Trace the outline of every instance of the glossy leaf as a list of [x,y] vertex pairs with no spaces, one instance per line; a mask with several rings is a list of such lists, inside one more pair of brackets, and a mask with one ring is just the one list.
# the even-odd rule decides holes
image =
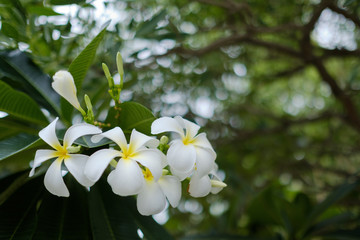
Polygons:
[[59,110],[58,108],[60,100],[59,96],[51,87],[51,81],[50,77],[42,72],[31,60],[26,53],[19,51],[11,51],[9,52],[2,52],[0,55],[0,73],[4,76],[2,80],[14,88],[18,90],[22,91],[26,93],[34,100],[40,105],[52,113],[58,115]]
[[116,110],[113,108],[110,109],[109,114],[106,120],[109,123],[113,126],[120,126],[124,131],[129,132],[134,128],[142,133],[150,135],[151,133],[151,125],[155,118],[151,111],[144,106],[138,103],[134,102],[125,102],[120,105],[120,110]]
[[38,136],[29,135],[24,133],[22,133],[10,138],[0,141],[0,160],[2,160],[14,155],[24,150],[35,147],[41,144],[41,142],[42,142]]
[[27,95],[21,92],[12,89],[9,85],[2,81],[0,81],[0,110],[27,121],[44,125],[48,123],[48,121],[34,100]]

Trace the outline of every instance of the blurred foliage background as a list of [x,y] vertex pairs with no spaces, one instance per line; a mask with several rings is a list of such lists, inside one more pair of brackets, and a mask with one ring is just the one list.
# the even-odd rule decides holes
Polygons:
[[[24,52],[46,73],[51,76],[60,69],[67,69],[71,62],[98,32],[106,21],[111,20],[84,84],[84,90],[92,99],[100,120],[106,118],[101,113],[110,101],[106,96],[107,82],[101,67],[102,62],[107,63],[111,72],[116,72],[115,54],[120,51],[124,59],[125,89],[120,97],[122,101],[137,101],[150,108],[157,117],[181,115],[201,125],[215,148],[221,176],[228,185],[221,193],[198,199],[190,198],[186,192],[178,209],[170,209],[155,217],[174,237],[188,239],[203,238],[266,239],[360,239],[359,173],[360,159],[360,94],[360,49],[360,2],[355,0],[279,0],[275,1],[243,0],[140,0],[133,1],[99,0],[90,1],[75,0],[1,0],[0,9],[1,32],[0,51],[18,50]],[[2,166],[2,176],[14,171]]]

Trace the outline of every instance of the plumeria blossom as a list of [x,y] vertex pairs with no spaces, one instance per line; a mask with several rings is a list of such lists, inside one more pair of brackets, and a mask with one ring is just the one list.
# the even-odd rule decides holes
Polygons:
[[77,91],[73,77],[70,72],[63,70],[59,70],[61,71],[56,72],[54,76],[53,77],[54,82],[52,82],[52,88],[60,95],[64,98],[73,106],[81,112],[85,112],[84,111],[81,107],[77,97]]
[[62,163],[64,163],[67,169],[75,178],[82,185],[87,187],[91,186],[95,183],[90,180],[84,175],[83,170],[88,159],[88,156],[81,154],[76,154],[72,153],[73,148],[72,145],[75,140],[81,136],[101,133],[100,129],[92,125],[84,123],[76,124],[70,127],[65,133],[62,146],[60,143],[55,133],[57,118],[38,133],[41,138],[55,150],[45,149],[36,150],[33,167],[29,175],[30,177],[34,175],[35,169],[41,165],[45,161],[56,158],[54,162],[50,166],[45,174],[44,183],[48,191],[55,195],[65,197],[69,197],[69,192],[62,178]]
[[156,181],[150,171],[146,168],[143,172],[145,183],[142,188],[137,197],[137,207],[139,212],[143,215],[151,215],[159,213],[166,207],[166,198],[172,207],[177,207],[180,201],[181,195],[181,185],[180,181],[177,177],[169,175],[163,175]]
[[165,132],[172,132],[176,134],[176,139],[170,142],[170,147],[167,153],[167,159],[172,173],[178,176],[182,180],[191,175],[195,170],[197,178],[201,178],[205,176],[212,170],[216,155],[216,154],[207,138],[205,133],[198,133],[200,126],[185,119],[179,116],[173,117],[175,118],[165,117],[159,118],[152,123],[151,130],[152,134],[157,134]]
[[222,182],[215,172],[216,171],[211,171],[210,175],[212,176],[206,175],[201,177],[195,172],[191,178],[189,184],[188,190],[189,194],[193,197],[202,197],[206,196],[211,192],[212,194],[216,194],[222,190],[223,188],[227,186],[224,182]]
[[165,156],[162,152],[157,149],[156,148],[160,142],[156,139],[145,135],[133,129],[130,138],[129,145],[121,128],[117,127],[101,134],[94,136],[90,139],[94,142],[98,142],[105,137],[111,140],[117,144],[120,150],[112,149],[102,149],[91,155],[85,167],[85,175],[94,182],[98,180],[110,162],[115,158],[119,158],[116,167],[108,176],[108,182],[112,188],[113,192],[121,196],[126,196],[138,194],[141,190],[145,182],[142,170],[142,166],[149,169],[155,181],[158,181],[162,174],[162,168]]

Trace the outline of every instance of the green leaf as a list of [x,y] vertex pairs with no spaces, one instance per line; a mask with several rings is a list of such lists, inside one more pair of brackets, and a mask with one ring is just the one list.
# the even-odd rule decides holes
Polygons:
[[[36,204],[38,200],[39,196],[43,190],[43,187],[39,187],[39,184],[42,184],[42,178],[37,178],[24,185],[15,193],[2,205],[0,207],[0,239],[31,239],[33,233],[36,226]],[[0,187],[7,180],[5,179],[0,182]]]
[[120,126],[125,132],[129,132],[134,128],[138,131],[148,135],[152,134],[151,133],[151,126],[152,122],[156,119],[150,110],[144,106],[138,103],[134,102],[126,102],[120,104],[120,110],[115,110],[115,108],[111,108],[105,122],[109,123],[114,126]]
[[50,16],[63,15],[61,14],[56,12],[51,8],[40,6],[28,6],[27,9],[28,13],[40,16],[42,15],[45,16]]
[[106,138],[105,138],[100,141],[96,143],[93,143],[91,140],[91,136],[87,135],[77,139],[74,143],[75,144],[83,146],[89,148],[94,148],[110,144],[111,143],[113,143],[114,142],[110,140]]
[[[88,44],[85,48],[73,61],[70,65],[68,70],[72,75],[74,79],[77,89],[78,94],[82,86],[82,83],[85,77],[88,70],[92,63],[96,53],[98,47],[106,32],[106,29],[110,22],[107,22],[103,27],[99,34]],[[61,104],[62,113],[67,121],[71,122],[72,112],[73,112],[73,108],[69,103],[62,99]]]
[[144,37],[148,34],[154,32],[155,28],[156,29],[158,22],[162,20],[166,17],[167,13],[165,9],[164,9],[154,16],[148,21],[144,22],[137,31],[135,37]]
[[110,239],[140,239],[137,233],[138,226],[132,221],[128,212],[128,207],[125,202],[123,197],[119,197],[112,192],[108,184],[102,179],[91,189],[89,196],[89,214],[91,227],[94,240]]
[[36,102],[27,95],[21,92],[12,89],[9,85],[4,82],[0,80],[0,110],[8,113],[19,118],[35,123],[39,124],[44,125],[48,123],[47,119],[42,112]]
[[45,193],[38,211],[38,220],[36,230],[33,239],[43,240],[54,239],[62,239],[66,240],[71,239],[91,239],[88,221],[86,191],[69,173],[65,178],[66,184],[70,192],[70,197],[66,198],[58,197],[47,192]]
[[39,138],[38,136],[29,135],[24,133],[22,133],[10,138],[0,141],[0,161],[5,159],[18,153],[27,149],[33,148],[42,144],[42,142]]
[[309,215],[304,223],[302,230],[307,230],[311,225],[311,224],[315,222],[318,217],[323,213],[331,206],[339,200],[345,196],[357,187],[360,183],[359,179],[358,181],[347,182],[342,185],[329,194],[326,199],[319,204],[314,207],[312,212]]
[[19,90],[26,93],[34,100],[40,105],[55,115],[59,115],[60,96],[52,89],[51,85],[51,81],[50,77],[42,72],[40,68],[35,65],[28,56],[27,54],[20,51],[11,51],[9,52],[4,52],[0,53],[0,72],[3,76],[2,80],[11,86],[15,89]]
[[27,37],[20,32],[19,32],[17,28],[16,28],[11,24],[7,22],[2,22],[2,26],[1,29],[3,34],[9,37],[14,39],[19,42],[24,41],[22,42],[27,42]]
[[50,0],[50,2],[49,0],[50,4],[55,5],[62,5],[77,4],[85,3],[87,1],[85,0]]

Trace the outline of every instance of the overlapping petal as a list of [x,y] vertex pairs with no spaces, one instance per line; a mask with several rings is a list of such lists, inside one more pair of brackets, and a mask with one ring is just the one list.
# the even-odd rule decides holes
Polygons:
[[146,216],[155,214],[159,213],[164,209],[166,205],[166,201],[165,196],[159,184],[158,184],[154,181],[146,181],[146,182],[140,193],[138,194],[137,199],[137,206],[138,210],[141,214]]
[[215,157],[212,153],[211,150],[199,147],[195,147],[196,153],[196,168],[197,174],[201,177],[210,173],[210,172],[214,167]]
[[190,145],[184,145],[182,141],[180,140],[174,140],[171,145],[167,153],[167,157],[169,165],[177,171],[180,172],[189,172],[194,166],[196,158],[196,152],[194,146]]
[[44,182],[44,184],[47,190],[51,193],[57,196],[66,197],[70,195],[68,190],[65,184],[62,176],[61,167],[62,161],[59,159],[53,162],[48,169],[45,175]]
[[120,156],[120,152],[116,150],[110,149],[101,149],[90,156],[86,164],[84,169],[84,173],[90,180],[95,182],[99,179],[106,168],[109,164],[111,160],[115,158]]
[[84,123],[79,123],[81,124],[76,124],[70,127],[66,132],[64,136],[63,146],[66,148],[72,145],[75,140],[80,137],[87,135],[98,134],[102,132],[101,129],[97,127],[90,124]]
[[212,146],[208,140],[205,133],[199,133],[194,139],[193,144],[194,146],[199,147],[206,148],[212,151],[212,153],[216,159],[216,154]]
[[79,183],[86,187],[88,187],[92,186],[95,182],[88,179],[84,173],[84,169],[87,161],[89,157],[85,155],[79,154],[71,154],[69,158],[64,160],[65,165],[69,171],[75,178]]
[[[152,146],[156,147],[159,145],[159,141],[156,139],[152,137],[150,137],[133,129],[130,138],[129,151],[135,152],[140,148],[146,145],[146,144],[150,144]],[[150,142],[152,143],[149,143]]]
[[165,156],[159,150],[155,149],[143,149],[136,153],[134,157],[130,158],[138,162],[149,169],[155,179],[156,180],[157,180],[161,177],[163,168],[162,165],[162,160]]
[[56,72],[54,76],[53,77],[54,82],[52,84],[52,88],[60,95],[64,98],[72,105],[77,109],[81,109],[80,103],[79,102],[77,98],[77,92],[74,80],[72,75],[67,71],[61,70],[57,72]]
[[173,118],[179,123],[179,124],[184,130],[185,128],[186,134],[186,135],[192,139],[198,132],[200,128],[200,126],[194,123],[182,118],[183,117],[177,116]]
[[195,174],[194,175],[191,179],[189,184],[189,188],[188,190],[191,196],[196,197],[203,197],[209,194],[211,190],[211,182],[209,176],[207,175],[200,177]]
[[177,207],[180,201],[181,197],[181,185],[180,181],[177,177],[168,175],[164,176],[163,176],[159,179],[158,183],[169,202],[172,207]]
[[113,192],[121,196],[128,196],[138,194],[141,190],[145,181],[141,169],[135,161],[131,160],[120,159],[116,167],[116,169],[111,172],[108,177],[108,182],[112,188]]
[[62,148],[60,144],[56,135],[56,125],[58,118],[55,118],[50,124],[39,132],[39,135],[42,140],[43,140],[52,147],[57,150],[61,148]]
[[153,134],[157,134],[165,132],[175,132],[179,134],[181,135],[179,136],[184,136],[184,132],[182,127],[175,119],[168,117],[162,117],[160,118],[155,120],[152,124],[151,129],[151,133]]
[[121,128],[117,127],[114,128],[109,130],[101,134],[93,136],[91,139],[92,142],[96,143],[100,141],[105,137],[113,141],[114,142],[123,150],[127,149],[127,142],[124,134]]
[[43,162],[56,157],[56,151],[54,150],[37,150],[35,156],[33,165],[32,169],[29,174],[29,177],[31,177],[33,176],[35,172],[35,168],[39,167]]

